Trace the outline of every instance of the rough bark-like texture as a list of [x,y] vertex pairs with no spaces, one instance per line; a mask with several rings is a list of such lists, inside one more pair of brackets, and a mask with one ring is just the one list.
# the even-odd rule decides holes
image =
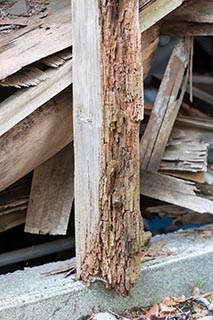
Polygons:
[[90,247],[86,249],[86,253],[82,263],[81,278],[89,281],[93,276],[102,278],[106,283],[107,287],[114,288],[121,294],[128,294],[135,282],[141,267],[141,251],[143,240],[143,228],[139,204],[139,127],[142,116],[142,77],[141,54],[138,12],[138,0],[99,0],[99,30],[100,52],[100,74],[102,126],[101,145],[101,159],[99,187],[99,218],[97,230],[93,230],[94,240]]

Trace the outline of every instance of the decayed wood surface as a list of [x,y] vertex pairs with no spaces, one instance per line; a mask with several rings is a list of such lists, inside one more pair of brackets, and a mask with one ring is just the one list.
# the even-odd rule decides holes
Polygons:
[[60,92],[71,84],[72,80],[72,61],[67,61],[64,65],[57,69],[49,69],[45,72],[47,77],[47,79],[43,81],[39,84],[37,86],[19,90],[7,99],[0,104],[0,136],[16,125],[35,110],[48,101]]
[[71,143],[38,167],[34,171],[29,201],[25,226],[25,232],[28,232],[38,234],[65,235],[67,230],[70,214],[74,196],[74,168],[73,145]]
[[90,2],[83,0],[73,1],[73,35],[74,39],[73,64],[74,137],[75,141],[75,204],[76,226],[77,276],[89,282],[94,277],[101,277],[108,287],[112,287],[122,294],[128,294],[140,271],[141,263],[141,250],[143,242],[143,231],[139,203],[139,126],[142,115],[142,75],[140,37],[138,14],[139,15],[138,0],[117,0]]
[[61,93],[37,110],[6,133],[0,137],[0,190],[4,189],[31,171],[59,151],[65,146],[72,141],[72,114],[71,89],[61,92]]
[[48,7],[48,15],[41,19],[34,17],[29,17],[33,22],[27,26],[15,32],[11,35],[3,38],[0,43],[0,79],[3,79],[19,70],[23,67],[61,50],[70,47],[72,43],[71,22],[70,0],[53,0]]
[[[187,69],[189,58],[189,39],[179,39],[172,53],[158,92],[150,118],[140,144],[141,164],[141,168],[156,172],[159,168],[162,157],[174,123],[182,101],[186,86],[187,76],[185,79],[185,70]],[[181,93],[178,98],[178,93],[182,85]]]
[[194,183],[187,181],[164,175],[160,173],[141,170],[141,194],[156,199],[192,210],[199,213],[209,213],[213,214],[213,201],[211,201],[196,195],[195,191],[198,191]]
[[168,0],[158,0],[154,1],[150,1],[146,6],[141,8],[140,15],[140,31],[142,32],[146,30],[163,18],[168,14],[180,6],[185,1],[183,0],[172,0],[174,1]]

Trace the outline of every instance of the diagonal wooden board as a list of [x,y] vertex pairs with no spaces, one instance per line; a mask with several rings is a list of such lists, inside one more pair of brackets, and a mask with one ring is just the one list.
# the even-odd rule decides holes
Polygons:
[[73,145],[69,144],[63,149],[48,160],[35,169],[34,172],[30,195],[25,226],[25,232],[35,233],[35,234],[66,235],[68,224],[74,196],[74,164]]
[[[147,170],[154,171],[158,171],[162,157],[164,152],[178,112],[183,98],[186,87],[186,83],[185,72],[188,66],[189,56],[188,43],[188,39],[184,39],[180,38],[177,43],[173,51],[168,64],[162,81],[158,92],[150,118],[140,144],[141,168]],[[181,88],[181,92],[179,98],[178,95]]]

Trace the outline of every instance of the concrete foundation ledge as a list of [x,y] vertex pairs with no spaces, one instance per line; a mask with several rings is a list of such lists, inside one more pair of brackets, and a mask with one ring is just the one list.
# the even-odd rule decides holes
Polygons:
[[[175,240],[171,240],[167,246],[167,250],[170,242],[170,251],[176,252],[175,255],[143,263],[140,276],[136,286],[132,291],[130,296],[125,298],[117,295],[115,292],[106,290],[102,283],[95,283],[89,287],[85,286],[81,281],[76,281],[71,277],[65,278],[63,274],[48,276],[43,273],[45,273],[67,264],[67,262],[58,262],[14,272],[10,274],[0,276],[0,320],[76,320],[85,315],[89,314],[93,311],[98,309],[119,312],[129,308],[147,306],[159,301],[166,296],[179,296],[183,294],[187,296],[191,295],[192,289],[198,282],[202,284],[202,290],[207,292],[213,290],[213,240],[203,238],[198,241],[194,241],[186,238],[184,241],[180,236]],[[181,253],[177,251],[180,243]]]

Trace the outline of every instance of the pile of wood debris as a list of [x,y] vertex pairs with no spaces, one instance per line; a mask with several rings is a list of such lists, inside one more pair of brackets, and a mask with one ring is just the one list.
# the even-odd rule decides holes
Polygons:
[[[0,2],[0,140],[0,233],[24,223],[26,232],[41,234],[62,235],[66,234],[74,196],[73,187],[74,172],[73,163],[72,106],[71,95],[72,73],[72,40],[70,0],[56,1],[17,0],[5,1]],[[147,208],[147,212],[175,218],[179,223],[186,224],[196,218],[200,221],[200,213],[202,213],[202,223],[212,223],[213,205],[212,207],[213,188],[212,167],[209,166],[210,182],[207,178],[207,159],[208,151],[213,145],[213,124],[212,115],[197,110],[183,102],[186,91],[195,93],[207,104],[212,103],[212,76],[192,76],[193,35],[213,35],[213,24],[212,15],[213,1],[205,1],[205,5],[198,0],[188,1],[173,1],[179,9],[170,14],[166,1],[141,1],[140,14],[142,38],[144,77],[146,77],[158,46],[160,34],[184,36],[179,38],[171,56],[162,80],[154,105],[145,106],[145,114],[149,119],[144,133],[141,139],[141,194],[167,203]],[[160,23],[154,23],[163,18]]]

